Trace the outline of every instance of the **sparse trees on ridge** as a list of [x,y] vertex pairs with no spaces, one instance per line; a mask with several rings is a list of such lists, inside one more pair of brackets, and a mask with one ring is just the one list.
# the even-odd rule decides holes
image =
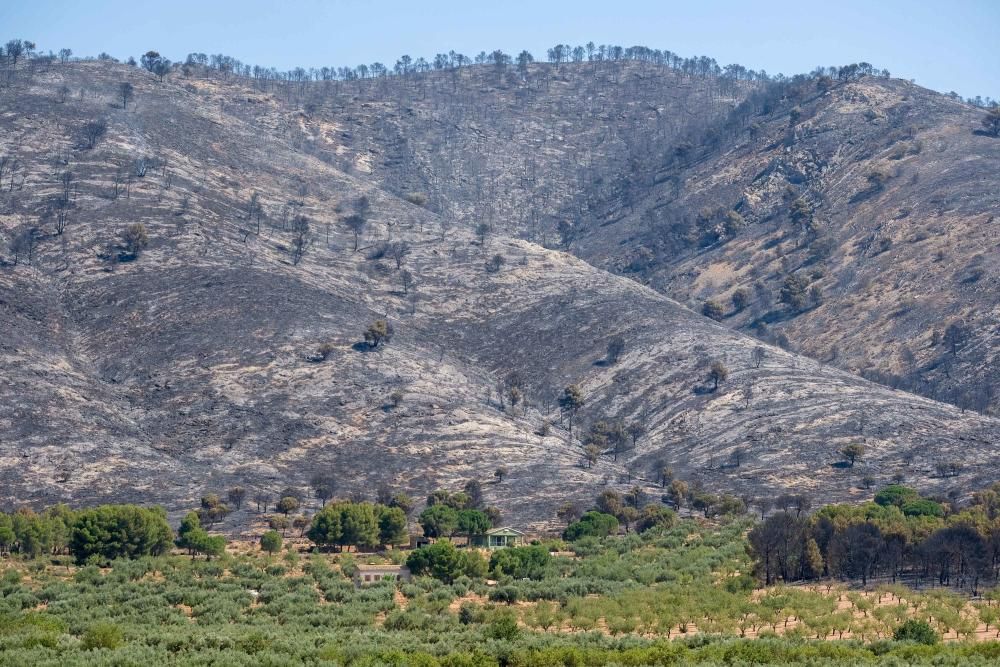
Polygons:
[[217,494],[209,493],[201,498],[201,505],[196,514],[200,522],[211,526],[223,520],[231,511],[229,507],[223,503]]
[[395,262],[397,270],[401,270],[404,261],[411,251],[411,247],[409,243],[405,241],[395,241],[397,242],[390,243],[388,249],[388,254],[392,257]]
[[754,387],[752,381],[748,380],[742,384],[741,394],[745,402],[744,409],[749,408],[750,403],[753,398],[754,394]]
[[142,55],[140,61],[143,68],[157,76],[162,83],[164,76],[170,71],[171,65],[171,61],[161,56],[156,50],[151,50]]
[[28,264],[32,264],[34,249],[37,244],[38,229],[31,227],[25,227],[20,230],[15,232],[8,244],[8,248],[13,258],[13,265],[16,266],[22,257],[26,260]]
[[333,497],[336,486],[334,480],[331,476],[321,473],[312,476],[310,484],[312,486],[315,497],[320,500],[323,506]]
[[960,320],[956,320],[947,326],[944,333],[943,340],[949,351],[953,356],[957,355],[959,349],[964,345],[967,334],[965,323]]
[[522,77],[526,77],[528,73],[528,67],[534,60],[532,54],[525,50],[522,50],[517,57],[517,68]]
[[744,310],[750,303],[751,299],[751,294],[749,290],[745,288],[738,288],[731,294],[731,302],[735,311],[740,312]]
[[10,61],[12,66],[16,66],[18,60],[25,52],[25,40],[17,39],[11,39],[5,45],[5,54]]
[[266,513],[271,500],[271,495],[264,491],[258,491],[254,493],[253,500],[256,506],[257,512],[262,512]]
[[806,308],[809,302],[808,286],[809,284],[808,278],[800,274],[791,274],[786,277],[781,288],[779,297],[781,302],[787,305],[792,312],[800,312]]

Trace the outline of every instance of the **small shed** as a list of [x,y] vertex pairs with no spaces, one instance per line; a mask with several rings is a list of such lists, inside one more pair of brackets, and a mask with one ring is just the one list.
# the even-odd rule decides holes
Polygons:
[[502,527],[489,530],[484,535],[473,536],[472,542],[474,546],[490,549],[521,546],[525,543],[525,533],[513,528],[507,527]]
[[357,586],[363,586],[386,581],[399,582],[409,582],[411,579],[411,574],[407,566],[390,564],[378,565],[363,565],[357,565],[357,570],[354,576],[354,581]]

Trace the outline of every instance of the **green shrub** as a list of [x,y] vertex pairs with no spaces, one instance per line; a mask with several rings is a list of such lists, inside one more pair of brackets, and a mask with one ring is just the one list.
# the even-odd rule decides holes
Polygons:
[[418,549],[412,552],[407,559],[406,564],[413,574],[420,575],[428,575],[445,583],[450,584],[463,575],[471,579],[483,578],[486,571],[486,563],[480,554],[474,551],[459,551],[450,541],[440,540],[431,545]]
[[507,576],[518,579],[528,578],[538,580],[542,579],[551,563],[551,556],[546,548],[537,546],[507,548],[494,551],[490,558],[489,569],[497,577]]
[[338,559],[338,563],[340,570],[344,577],[351,579],[358,571],[358,567],[357,562],[354,556],[350,554],[341,554]]
[[517,602],[519,596],[518,589],[513,586],[500,586],[502,587],[497,587],[490,591],[489,596],[489,601],[500,602],[506,604],[512,604]]
[[752,576],[746,573],[743,573],[737,576],[727,578],[724,585],[724,589],[730,593],[744,593],[752,591],[755,586],[755,582]]
[[476,624],[483,622],[485,615],[481,606],[471,602],[465,602],[460,605],[458,615],[459,622],[463,625]]
[[520,636],[520,629],[517,623],[517,618],[514,613],[505,611],[496,613],[485,629],[486,636],[493,639],[512,641],[516,639]]
[[272,640],[261,633],[256,631],[248,634],[239,640],[238,645],[239,650],[245,653],[252,655],[264,651],[271,646]]
[[920,498],[903,504],[902,509],[903,514],[907,516],[919,516],[940,517],[944,517],[944,510],[941,504],[929,499]]
[[617,533],[619,526],[617,518],[611,515],[595,511],[587,511],[580,520],[569,525],[563,533],[563,539],[573,542],[585,537],[605,537]]
[[89,627],[82,637],[82,645],[85,650],[98,649],[115,649],[119,647],[123,644],[123,634],[121,629],[116,625],[111,623],[101,622],[93,625]]
[[22,575],[17,569],[9,569],[4,571],[2,577],[0,577],[0,586],[2,586],[5,594],[10,590],[12,590],[19,586],[22,580]]
[[930,624],[923,620],[911,619],[905,622],[895,630],[893,637],[897,641],[908,641],[920,644],[931,645],[937,644],[940,640],[940,637]]
[[422,621],[421,615],[412,610],[395,610],[386,617],[384,623],[384,627],[388,630],[397,631],[418,629],[421,625]]
[[885,487],[878,492],[874,498],[874,502],[882,506],[894,505],[901,508],[905,503],[919,499],[919,494],[913,489],[900,485],[893,484]]
[[671,528],[675,525],[677,518],[676,513],[667,507],[651,504],[643,508],[636,526],[637,532],[642,533],[652,529],[667,529]]

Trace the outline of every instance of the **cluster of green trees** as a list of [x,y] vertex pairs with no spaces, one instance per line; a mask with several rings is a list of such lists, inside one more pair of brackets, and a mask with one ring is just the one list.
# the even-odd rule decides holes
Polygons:
[[210,536],[201,524],[199,512],[189,512],[183,519],[179,528],[176,542],[177,546],[188,550],[193,557],[198,554],[204,554],[209,561],[213,556],[220,556],[225,552],[226,540],[223,536]]
[[433,544],[412,551],[407,558],[406,565],[413,574],[430,576],[438,580],[449,584],[464,576],[470,579],[482,579],[487,573],[487,563],[477,550],[459,549],[451,542],[447,540],[438,540]]
[[407,516],[401,508],[374,503],[341,501],[328,504],[313,516],[307,535],[310,540],[320,547],[332,547],[336,550],[353,547],[368,548],[401,544],[407,542]]
[[585,512],[580,519],[568,525],[563,534],[563,538],[568,541],[574,541],[586,537],[592,537],[599,538],[617,534],[619,529],[619,522],[615,516],[594,510]]
[[597,496],[594,508],[580,515],[574,512],[572,506],[565,506],[558,511],[562,517],[568,519],[568,525],[563,534],[563,540],[575,541],[584,537],[604,537],[617,534],[622,524],[628,532],[634,525],[637,532],[642,533],[653,528],[669,528],[676,523],[676,513],[663,505],[653,502],[647,502],[646,495],[640,487],[635,487],[624,495],[612,490],[605,490]]
[[76,511],[61,503],[40,513],[24,508],[9,514],[0,513],[0,553],[11,552],[33,557],[49,554],[70,553],[81,563],[94,559],[108,561],[118,558],[133,558],[166,553],[172,547],[173,535],[162,507],[147,508],[134,505],[105,505]]
[[[51,554],[72,553],[80,563],[93,558],[109,561],[118,558],[135,558],[166,553],[174,545],[187,550],[190,556],[203,555],[210,559],[224,555],[227,542],[223,536],[211,535],[205,529],[229,515],[231,509],[217,494],[203,496],[198,509],[187,514],[181,523],[175,540],[162,508],[145,508],[133,505],[107,505],[76,511],[65,505],[56,505],[40,513],[24,508],[10,514],[0,513],[0,554],[12,552],[30,558]],[[398,545],[408,542],[407,514],[413,503],[405,494],[386,495],[386,503],[340,501],[327,504],[310,519],[300,515],[294,521],[318,547],[333,547],[335,551]],[[430,537],[472,536],[484,534],[500,518],[496,508],[484,507],[479,483],[471,480],[461,492],[435,491],[428,499],[428,506],[419,519],[426,533]],[[272,518],[272,528],[285,529],[288,524],[287,514],[298,509],[300,502],[291,489],[284,489],[274,508],[283,514]],[[271,529],[261,540],[261,549],[273,553],[281,549],[281,535]],[[227,498],[233,506],[240,507],[247,493],[238,487],[228,491]],[[317,492],[325,498],[328,494],[325,487]]]
[[541,580],[548,574],[552,561],[551,553],[545,546],[538,544],[528,546],[504,548],[494,551],[489,561],[489,570],[497,577],[507,577],[520,580],[524,579]]
[[873,501],[860,505],[827,505],[808,516],[782,511],[769,516],[750,531],[748,548],[754,559],[757,574],[767,585],[777,580],[790,581],[830,576],[859,580],[864,584],[876,577],[898,578],[904,576],[918,579],[935,578],[939,584],[978,591],[984,582],[997,582],[1000,574],[1000,483],[975,495],[967,506],[923,497],[912,489],[898,485],[888,486],[877,493]]
[[[463,577],[473,580],[481,580],[488,573],[500,580],[541,580],[551,573],[552,557],[548,548],[539,544],[529,546],[505,548],[494,551],[488,562],[475,550],[458,548],[449,540],[440,540],[431,545],[414,550],[407,556],[406,565],[413,574],[430,576],[449,585]],[[513,599],[518,597],[515,591]]]
[[428,496],[426,509],[418,516],[418,521],[427,537],[436,538],[463,535],[470,539],[474,536],[482,535],[499,522],[500,511],[493,507],[486,507],[482,495],[481,484],[476,480],[469,480],[462,491],[452,492],[445,490],[437,490]]

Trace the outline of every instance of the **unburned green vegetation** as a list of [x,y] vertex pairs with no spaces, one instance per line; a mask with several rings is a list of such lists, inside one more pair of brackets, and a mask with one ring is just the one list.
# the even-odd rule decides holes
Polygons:
[[[994,664],[1000,655],[1000,644],[993,641],[1000,618],[996,588],[974,600],[946,588],[919,592],[888,583],[868,590],[854,590],[828,580],[816,585],[756,588],[746,536],[753,523],[747,516],[716,522],[672,517],[637,533],[603,536],[582,534],[569,542],[554,540],[486,553],[456,546],[444,539],[413,551],[330,552],[299,539],[282,542],[275,533],[254,543],[230,543],[226,552],[212,559],[192,558],[180,551],[115,558],[91,555],[89,565],[65,553],[69,542],[53,543],[33,554],[21,546],[32,522],[19,519],[0,578],[0,652],[6,665],[156,664],[271,665],[608,665],[776,663],[788,664]],[[351,579],[360,563],[407,563],[415,575],[411,582],[382,582],[359,588]],[[64,508],[29,517],[41,523],[70,520],[70,533],[97,516],[129,512],[113,507],[74,512]],[[322,515],[368,514],[369,507],[333,504]],[[187,536],[203,531],[187,517]],[[145,534],[137,522],[124,536]]]

